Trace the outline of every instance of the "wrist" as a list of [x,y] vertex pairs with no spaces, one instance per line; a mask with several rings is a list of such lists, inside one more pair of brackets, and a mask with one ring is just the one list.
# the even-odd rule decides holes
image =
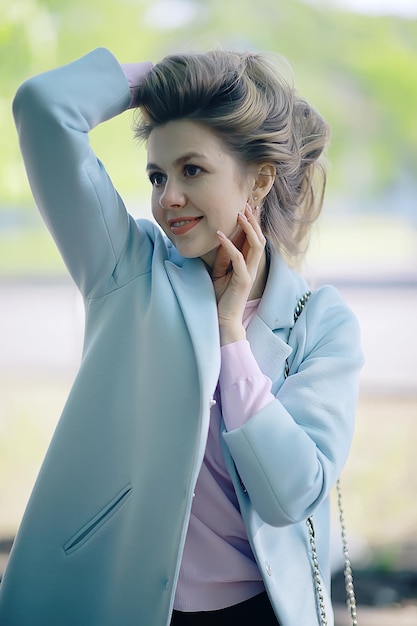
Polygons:
[[227,324],[219,325],[220,343],[221,346],[224,346],[228,344],[238,342],[246,339],[246,332],[241,324],[233,324],[235,325]]

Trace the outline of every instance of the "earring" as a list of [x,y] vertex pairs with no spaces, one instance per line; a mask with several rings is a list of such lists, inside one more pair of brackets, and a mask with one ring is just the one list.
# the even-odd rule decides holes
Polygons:
[[255,196],[253,197],[254,201],[257,201],[259,199],[257,198],[259,197]]

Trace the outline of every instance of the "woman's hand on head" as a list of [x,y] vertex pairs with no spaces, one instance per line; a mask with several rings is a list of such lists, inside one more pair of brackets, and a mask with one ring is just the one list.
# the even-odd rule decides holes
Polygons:
[[219,230],[218,235],[220,244],[212,271],[212,277],[217,303],[221,345],[241,340],[246,338],[246,334],[242,324],[243,313],[249,297],[260,297],[264,284],[264,274],[261,270],[265,269],[265,245],[266,241],[256,217],[248,205],[243,212],[238,214],[237,227],[229,239]]
[[131,94],[130,104],[129,102],[128,108],[136,108],[140,102],[140,88],[143,81],[152,69],[154,65],[150,62],[140,62],[136,63],[124,63],[120,65],[128,81]]

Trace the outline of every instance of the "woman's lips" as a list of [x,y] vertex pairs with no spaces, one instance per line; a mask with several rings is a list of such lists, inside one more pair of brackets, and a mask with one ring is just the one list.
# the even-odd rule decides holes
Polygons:
[[202,216],[198,217],[185,217],[176,219],[172,219],[167,222],[171,230],[174,235],[180,235],[184,234],[190,230],[199,223],[202,218]]

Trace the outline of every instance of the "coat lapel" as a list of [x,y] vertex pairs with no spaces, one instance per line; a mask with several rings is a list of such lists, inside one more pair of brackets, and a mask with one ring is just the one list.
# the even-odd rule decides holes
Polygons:
[[190,334],[196,357],[200,380],[200,388],[203,395],[205,389],[212,395],[217,384],[220,368],[220,349],[216,302],[210,277],[203,263],[196,259],[185,259],[182,266],[170,261],[165,261],[165,269],[178,300]]
[[274,382],[280,377],[284,369],[285,361],[293,350],[287,343],[290,330],[293,324],[294,309],[299,298],[307,289],[307,285],[303,279],[286,265],[278,253],[271,251],[270,265],[267,283],[257,313],[249,325],[247,332],[247,337],[251,345],[251,349],[262,372]]
[[284,340],[282,339],[263,321],[259,315],[256,315],[251,322],[247,331],[247,337],[250,344],[252,352],[262,372],[273,381],[277,380],[284,368],[285,361],[290,354],[292,350]]

